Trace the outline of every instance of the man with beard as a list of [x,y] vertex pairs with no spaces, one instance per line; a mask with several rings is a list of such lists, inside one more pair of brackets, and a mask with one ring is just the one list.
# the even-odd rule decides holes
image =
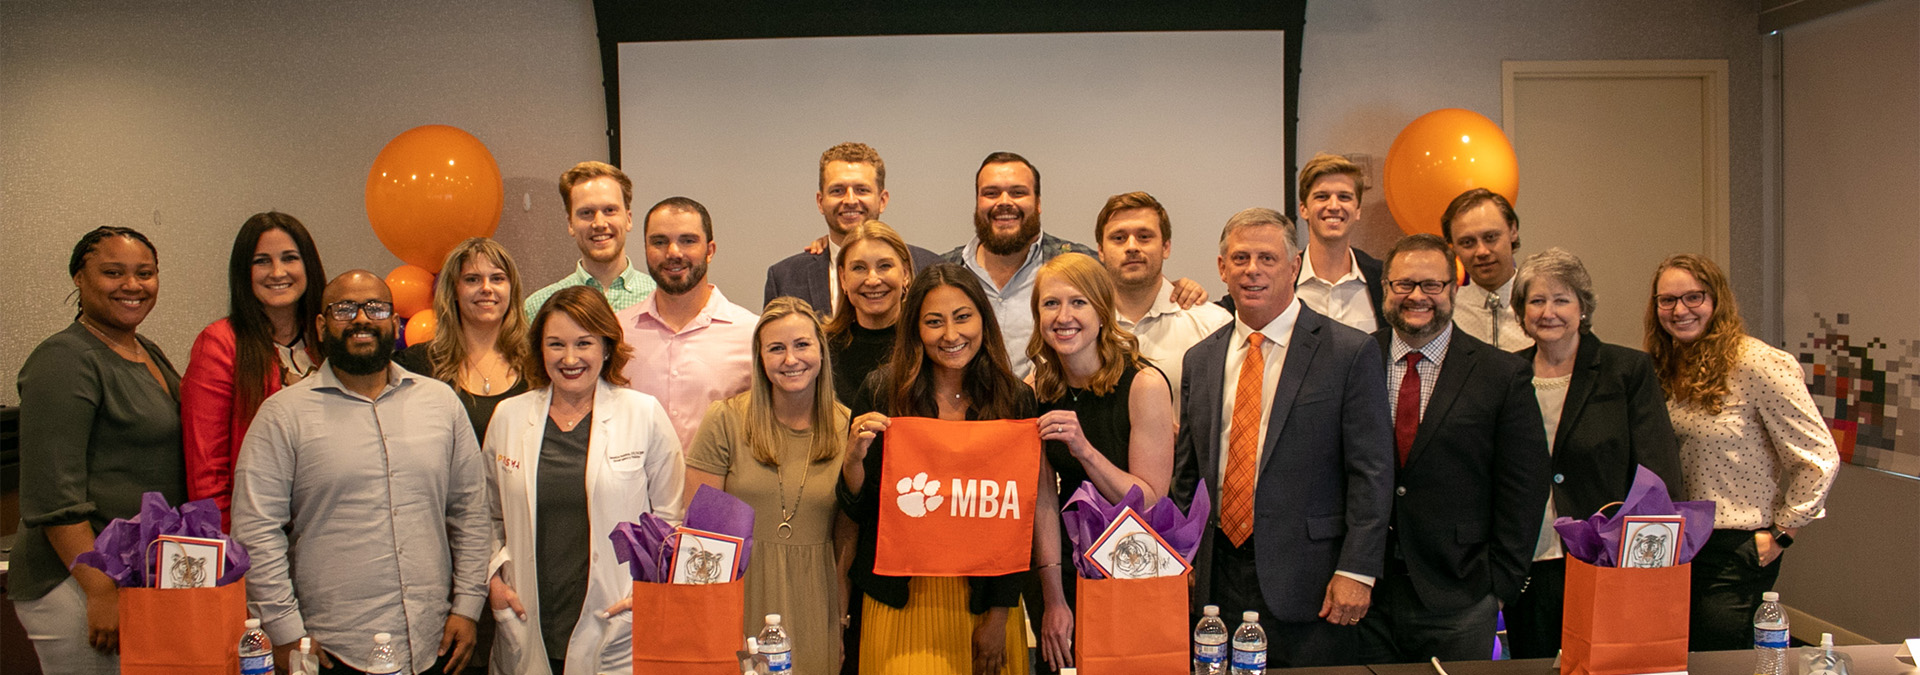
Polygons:
[[1386,388],[1391,397],[1396,464],[1392,524],[1385,571],[1371,593],[1373,610],[1361,621],[1362,653],[1366,663],[1485,659],[1499,607],[1516,599],[1527,576],[1548,492],[1550,458],[1529,362],[1458,330],[1452,325],[1455,261],[1444,240],[1429,233],[1402,238],[1385,261],[1385,317],[1389,325],[1374,334],[1387,359]]
[[555,292],[571,286],[586,285],[601,291],[616,312],[627,308],[646,298],[655,288],[654,281],[631,266],[624,246],[631,227],[632,181],[618,168],[596,160],[578,163],[560,177],[559,188],[567,214],[567,231],[574,239],[582,255],[573,273],[528,295],[523,306],[530,320]]
[[1178,412],[1183,357],[1189,348],[1232,320],[1232,314],[1217,305],[1203,303],[1185,309],[1173,301],[1174,284],[1163,277],[1163,265],[1171,252],[1171,223],[1164,208],[1151,194],[1137,191],[1111,196],[1096,219],[1096,234],[1101,260],[1116,284],[1116,321],[1138,338],[1139,353],[1153,362],[1167,377],[1175,396],[1176,416]]
[[[817,207],[829,227],[827,234],[811,243],[806,249],[778,262],[769,269],[763,296],[763,304],[777,297],[790,296],[807,300],[822,317],[830,316],[838,307],[841,298],[835,261],[845,235],[854,227],[868,220],[878,220],[888,203],[889,195],[885,187],[886,171],[884,162],[875,150],[863,143],[847,142],[834,146],[821,154],[819,169],[819,188],[815,198]],[[928,250],[909,245],[915,269],[923,269],[939,261],[939,256]]]
[[653,395],[665,408],[683,447],[690,443],[710,404],[747,390],[751,378],[753,333],[759,315],[732,303],[706,278],[716,247],[709,210],[695,200],[676,196],[658,202],[646,214],[643,232],[648,270],[659,289],[645,300],[619,313],[626,343],[635,351],[624,371],[632,388]]
[[374,632],[388,632],[404,673],[458,673],[473,653],[476,620],[487,596],[487,564],[492,552],[486,464],[460,401],[448,385],[390,363],[395,330],[391,293],[379,276],[357,269],[335,278],[326,288],[318,322],[326,360],[315,374],[265,400],[243,443],[235,473],[232,533],[252,557],[247,587],[251,613],[260,618],[282,668],[302,637],[312,637],[328,673],[366,670]]
[[1353,229],[1359,222],[1364,185],[1361,167],[1341,156],[1322,153],[1315,156],[1301,170],[1299,180],[1299,214],[1308,226],[1310,238],[1302,259],[1303,267],[1296,283],[1296,292],[1306,305],[1348,326],[1370,333],[1385,324],[1381,311],[1381,262],[1349,244]]
[[1197,343],[1185,356],[1181,412],[1171,495],[1179,503],[1190,505],[1201,483],[1215,497],[1215,510],[1193,561],[1192,609],[1218,604],[1224,617],[1256,610],[1268,638],[1271,667],[1337,666],[1353,662],[1354,624],[1369,610],[1370,586],[1382,571],[1390,503],[1391,447],[1379,347],[1363,333],[1338,323],[1295,301],[1292,282],[1300,264],[1292,223],[1272,209],[1254,208],[1235,213],[1222,232],[1217,267],[1236,306],[1234,321]]
[[1461,330],[1510,353],[1532,346],[1533,342],[1523,331],[1510,301],[1513,283],[1517,270],[1514,255],[1519,246],[1517,215],[1507,198],[1484,188],[1474,188],[1456,197],[1443,213],[1440,225],[1445,239],[1464,263],[1467,274],[1473,283],[1461,289],[1457,324]]
[[[977,275],[988,295],[1003,334],[1015,375],[1025,378],[1033,369],[1025,351],[1033,330],[1033,317],[1029,305],[1039,267],[1054,256],[1071,251],[1098,258],[1096,250],[1040,231],[1040,176],[1036,168],[1021,155],[1005,151],[989,154],[976,173],[975,235],[968,243],[941,256],[943,261],[961,264]],[[1196,283],[1184,278],[1175,282],[1175,301],[1185,308],[1206,300],[1205,291]]]

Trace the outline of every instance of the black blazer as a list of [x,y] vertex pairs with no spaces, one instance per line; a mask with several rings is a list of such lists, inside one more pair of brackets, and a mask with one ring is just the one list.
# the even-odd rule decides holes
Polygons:
[[[1635,476],[1637,466],[1646,466],[1666,483],[1670,497],[1680,500],[1681,480],[1678,442],[1669,420],[1664,396],[1649,356],[1641,351],[1604,343],[1590,332],[1580,334],[1570,384],[1552,444],[1552,492],[1557,514],[1577,519],[1587,518],[1605,505],[1625,498]],[[1537,353],[1537,345],[1516,353],[1531,365]]]
[[[1376,344],[1361,332],[1328,319],[1303,305],[1293,330],[1269,415],[1254,500],[1255,566],[1267,612],[1279,622],[1315,621],[1335,570],[1378,577],[1385,559],[1393,446],[1381,358]],[[1190,505],[1198,483],[1205,482],[1214,507],[1194,561],[1193,609],[1209,603],[1212,541],[1218,535],[1220,492],[1218,478],[1225,449],[1220,447],[1221,411],[1232,405],[1224,399],[1225,357],[1237,320],[1200,341],[1185,356],[1181,387],[1182,411],[1171,494],[1178,504]]]
[[[1393,535],[1398,554],[1404,559],[1416,593],[1427,608],[1443,611],[1462,608],[1490,595],[1511,604],[1524,584],[1538,539],[1548,493],[1550,462],[1529,363],[1455,328],[1405,465],[1395,472]],[[1383,354],[1390,353],[1391,327],[1374,333]]]
[[[816,254],[803,251],[779,261],[769,268],[763,294],[763,305],[776,297],[791,296],[806,300],[824,319],[831,315],[833,295],[838,291],[830,286],[829,271],[832,261],[825,251]],[[940,261],[940,255],[909,244],[909,250],[913,258],[913,268],[917,272]]]

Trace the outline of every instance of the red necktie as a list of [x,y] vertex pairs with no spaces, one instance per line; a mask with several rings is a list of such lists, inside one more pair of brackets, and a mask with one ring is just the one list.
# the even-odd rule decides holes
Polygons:
[[1399,390],[1395,411],[1395,436],[1398,462],[1400,466],[1404,466],[1415,438],[1420,421],[1421,380],[1416,367],[1422,356],[1419,351],[1412,351],[1405,354],[1406,368]]
[[1264,359],[1261,347],[1263,336],[1257,332],[1249,335],[1247,352],[1238,376],[1232,414],[1225,478],[1222,488],[1221,528],[1236,547],[1244,544],[1252,530],[1253,492],[1258,453]]

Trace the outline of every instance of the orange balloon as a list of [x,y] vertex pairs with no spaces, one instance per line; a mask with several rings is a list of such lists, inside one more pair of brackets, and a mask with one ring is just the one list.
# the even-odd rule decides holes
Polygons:
[[1513,148],[1501,129],[1485,116],[1465,109],[1441,109],[1422,115],[1402,130],[1390,147],[1384,166],[1383,186],[1388,206],[1402,230],[1410,234],[1423,232],[1440,235],[1440,219],[1449,203],[1458,195],[1473,188],[1486,188],[1517,204],[1517,162]]
[[403,318],[410,318],[422,311],[431,309],[434,289],[435,275],[423,268],[412,265],[402,265],[394,269],[384,278],[391,291],[395,312]]
[[429,309],[418,312],[406,322],[404,333],[405,343],[409,345],[424,344],[433,338],[437,329],[437,319],[433,310]]
[[447,252],[466,238],[491,236],[499,222],[503,204],[503,185],[494,157],[478,139],[462,130],[445,124],[415,127],[395,137],[377,155],[367,175],[365,201],[368,219],[377,237],[394,255],[409,264],[428,270],[439,269]]

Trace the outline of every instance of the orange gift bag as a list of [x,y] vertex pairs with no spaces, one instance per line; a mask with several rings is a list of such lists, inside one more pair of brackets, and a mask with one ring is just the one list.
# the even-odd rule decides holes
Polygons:
[[995,576],[1027,571],[1032,565],[1032,540],[1041,453],[1038,431],[1033,420],[947,421],[925,418],[895,417],[887,429],[880,481],[879,512],[874,572],[891,576]]
[[222,586],[188,589],[168,589],[124,587],[118,590],[120,666],[123,675],[226,675],[239,672],[238,644],[248,618],[244,579]]
[[1188,575],[1137,579],[1078,579],[1075,633],[1075,664],[1080,672],[1089,675],[1159,675],[1167,673],[1185,673],[1190,667],[1190,638],[1187,625],[1189,594]]
[[738,675],[740,668],[737,655],[744,643],[745,581],[737,580],[728,583],[699,585],[646,582],[633,582],[633,675]]
[[1561,675],[1633,675],[1686,671],[1688,664],[1691,564],[1656,568],[1597,567],[1570,556],[1566,558],[1566,582],[1564,606],[1561,667]]

